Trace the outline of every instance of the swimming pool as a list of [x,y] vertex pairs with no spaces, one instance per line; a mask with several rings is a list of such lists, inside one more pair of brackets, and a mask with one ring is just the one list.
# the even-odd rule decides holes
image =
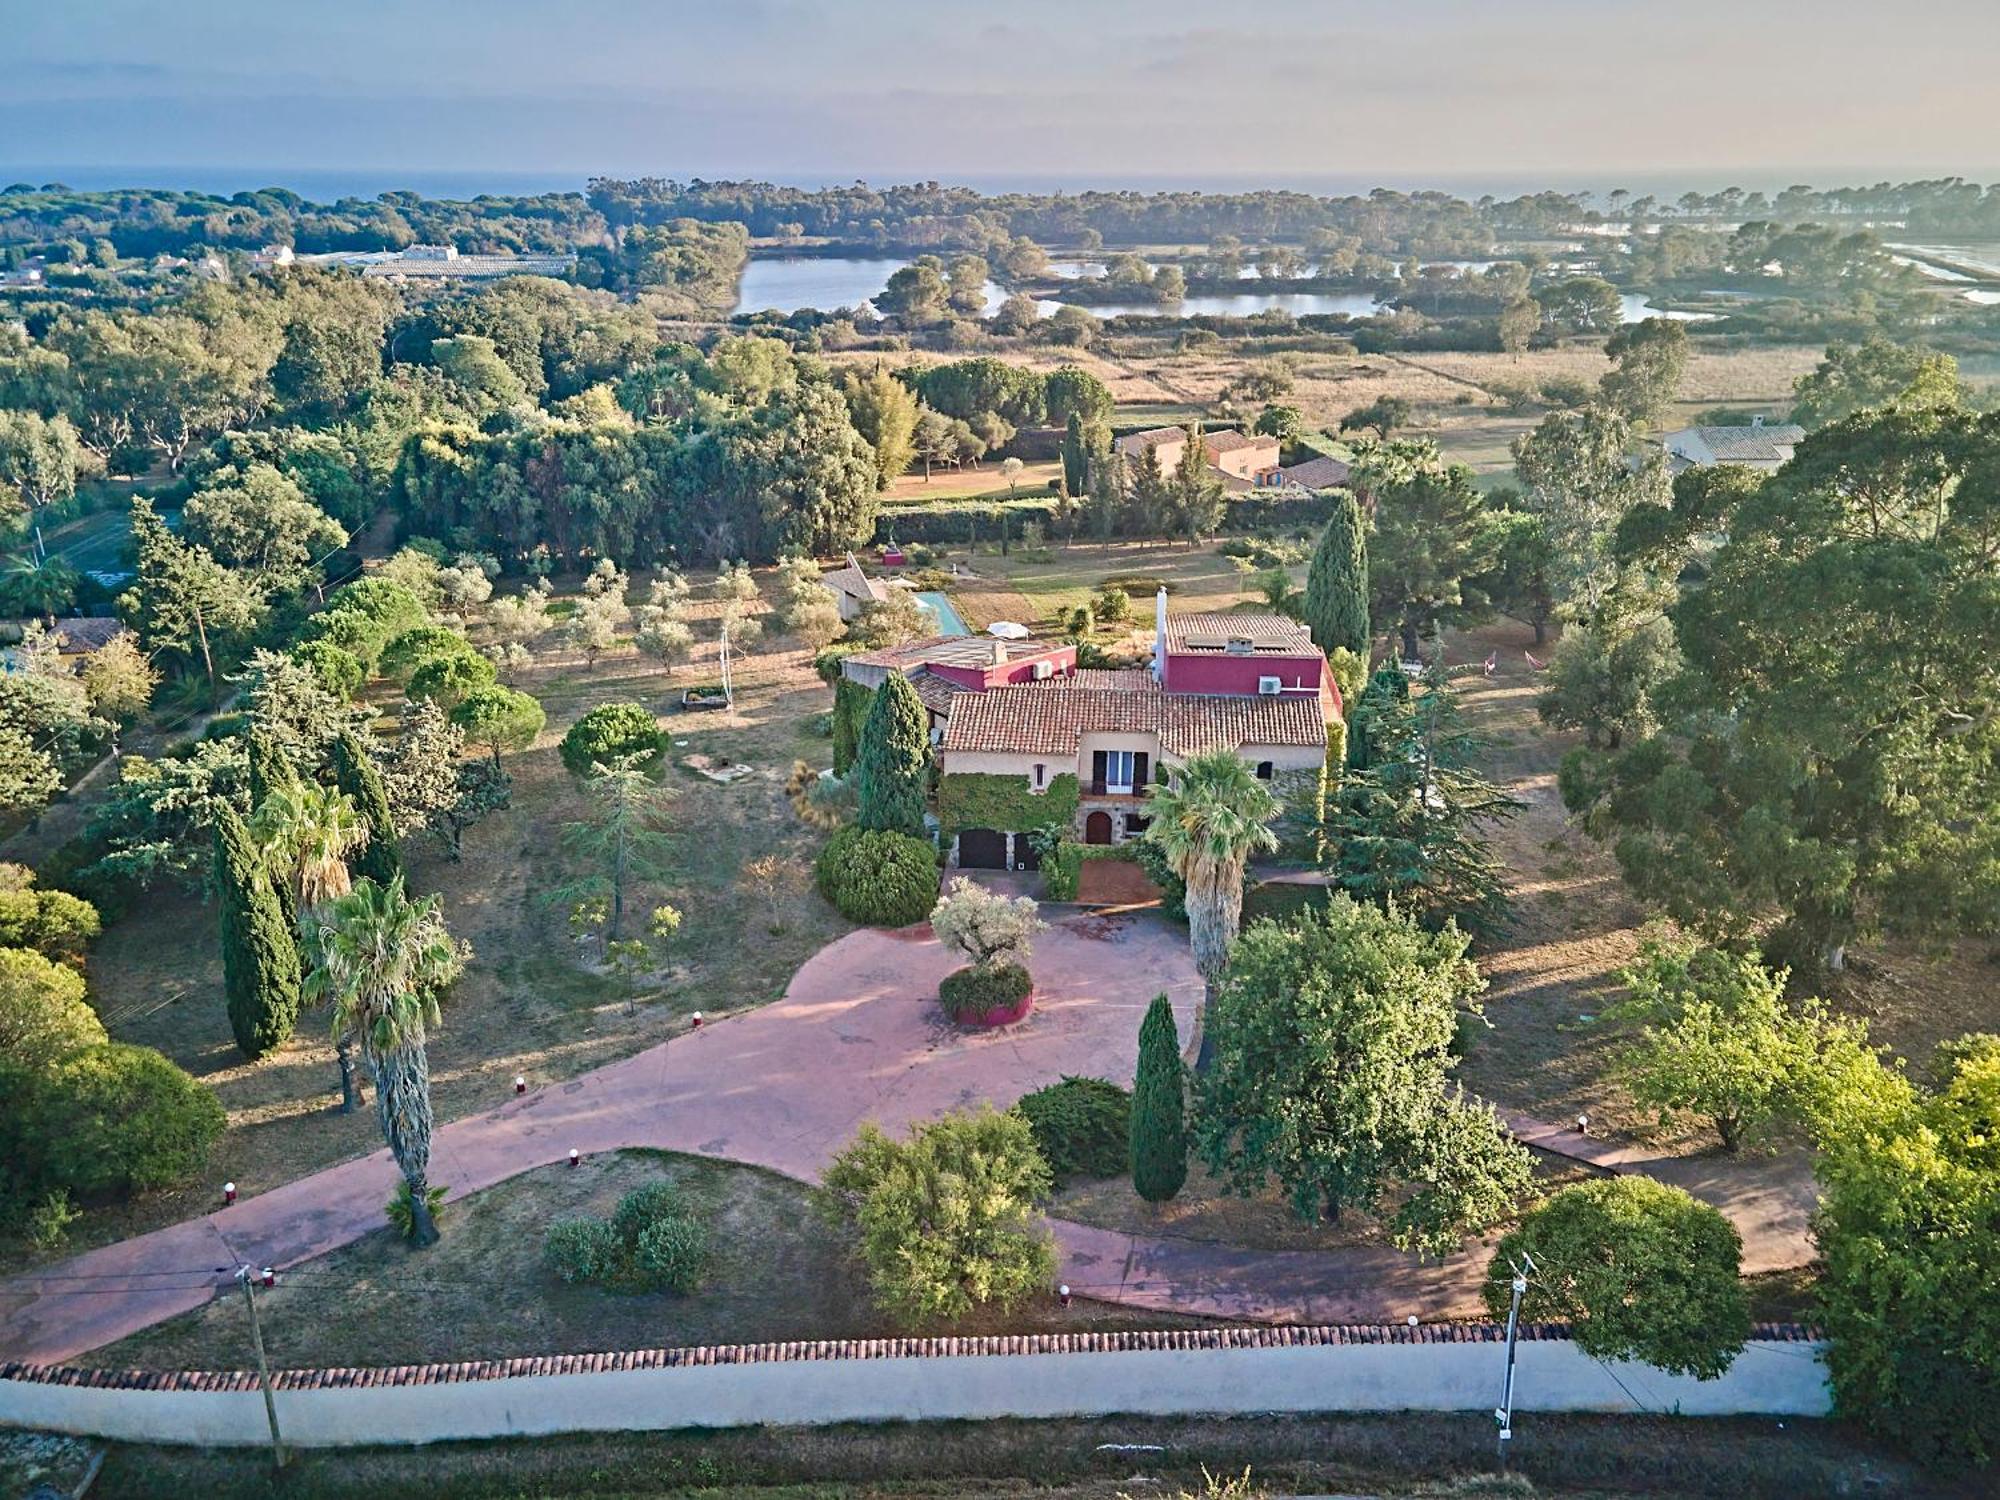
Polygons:
[[964,636],[972,633],[947,595],[940,591],[925,591],[915,593],[915,598],[920,607],[929,613],[934,621],[939,634],[951,636]]

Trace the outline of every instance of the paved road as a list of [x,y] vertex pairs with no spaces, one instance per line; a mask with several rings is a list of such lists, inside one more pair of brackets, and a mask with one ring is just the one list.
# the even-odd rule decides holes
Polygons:
[[[937,982],[955,963],[925,928],[851,933],[815,955],[795,976],[783,1001],[695,1029],[636,1056],[442,1127],[434,1140],[432,1177],[458,1197],[567,1156],[641,1145],[738,1160],[811,1181],[865,1119],[895,1131],[954,1108],[1011,1101],[1070,1072],[1129,1080],[1135,1068],[1138,1023],[1155,993],[1169,993],[1185,1037],[1201,991],[1183,935],[1153,915],[1076,915],[1056,921],[1035,948],[1036,1008],[1019,1026],[975,1034],[945,1024],[934,1003]],[[210,1300],[237,1264],[295,1266],[378,1230],[397,1174],[386,1153],[377,1151],[196,1219],[84,1254],[0,1285],[0,1357],[41,1362],[64,1361]],[[1240,1320],[1358,1322],[1476,1315],[1485,1267],[1483,1245],[1428,1263],[1376,1246],[1324,1252],[1259,1252],[1191,1239],[1150,1239],[1054,1220],[1065,1281],[1097,1299]],[[1729,1209],[1744,1231],[1748,1269],[1799,1264],[1809,1256],[1796,1174],[1775,1169],[1748,1186],[1739,1164],[1720,1171],[1696,1161],[1636,1163]],[[1548,1149],[1610,1153],[1611,1149],[1521,1117],[1512,1125]]]

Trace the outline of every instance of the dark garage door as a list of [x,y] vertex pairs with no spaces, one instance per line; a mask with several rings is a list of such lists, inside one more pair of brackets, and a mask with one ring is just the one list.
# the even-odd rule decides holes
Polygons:
[[990,829],[966,829],[959,834],[959,865],[964,868],[1006,869],[1006,834]]

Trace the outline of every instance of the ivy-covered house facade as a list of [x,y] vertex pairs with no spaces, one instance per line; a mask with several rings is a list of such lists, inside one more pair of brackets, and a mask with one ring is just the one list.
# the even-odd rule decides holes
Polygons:
[[943,636],[846,656],[836,683],[835,752],[856,740],[871,694],[893,672],[908,679],[926,708],[938,761],[936,811],[954,868],[1037,869],[1051,836],[1086,845],[1119,845],[1145,832],[1148,788],[1192,756],[1222,747],[1242,756],[1290,808],[1317,809],[1325,782],[1330,722],[1342,717],[1338,689],[1304,626],[1276,614],[1171,614],[1163,594],[1157,599],[1151,666],[1116,670],[1079,668],[1073,643]]
[[938,813],[954,867],[1037,869],[1048,830],[1088,845],[1117,845],[1144,832],[1148,819],[1147,789],[1193,755],[1225,748],[1244,758],[1289,806],[1317,806],[1324,785],[1330,722],[1342,715],[1338,691],[1305,627],[1278,615],[1171,614],[1162,595],[1157,602],[1152,668],[1113,671],[1084,669],[952,696],[938,736]]

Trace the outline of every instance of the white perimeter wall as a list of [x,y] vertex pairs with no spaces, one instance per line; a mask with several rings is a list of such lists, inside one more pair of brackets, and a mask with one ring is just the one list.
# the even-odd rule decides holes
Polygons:
[[[276,1393],[285,1440],[307,1446],[390,1444],[587,1431],[936,1419],[1407,1410],[1491,1410],[1498,1402],[1505,1346],[1476,1343],[791,1360]],[[1533,1340],[1519,1345],[1516,1398],[1518,1411],[1677,1412],[1688,1415],[1825,1415],[1830,1402],[1816,1343],[1754,1341],[1720,1380],[1699,1382],[1636,1364],[1601,1365],[1565,1340]],[[0,1423],[118,1440],[215,1445],[258,1444],[268,1440],[262,1396],[254,1389],[238,1392],[146,1391],[0,1381]]]

